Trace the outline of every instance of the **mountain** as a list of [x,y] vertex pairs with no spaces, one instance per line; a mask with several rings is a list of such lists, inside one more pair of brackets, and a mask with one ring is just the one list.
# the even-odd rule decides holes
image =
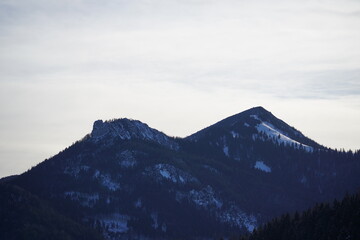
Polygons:
[[326,148],[306,137],[299,131],[274,116],[262,107],[256,107],[227,118],[186,138],[173,138],[137,120],[121,119],[106,121],[99,120],[95,122],[91,133],[58,154],[19,176],[9,179],[8,183],[15,184],[44,199],[60,212],[78,222],[92,227],[101,231],[106,239],[205,239],[225,236],[230,233],[243,233],[250,232],[263,223],[286,212],[306,209],[317,202],[343,196],[346,191],[354,191],[360,186],[360,152],[341,152]]
[[262,107],[256,107],[235,115],[234,115],[223,120],[188,137],[187,139],[194,142],[205,141],[211,141],[211,143],[215,143],[222,146],[225,155],[229,156],[229,151],[232,152],[227,143],[233,141],[233,139],[239,139],[240,144],[242,140],[246,140],[250,138],[264,140],[270,140],[277,144],[281,144],[291,146],[294,148],[302,148],[310,152],[316,149],[320,149],[324,148],[314,141],[306,137],[299,131],[277,118],[265,109]]

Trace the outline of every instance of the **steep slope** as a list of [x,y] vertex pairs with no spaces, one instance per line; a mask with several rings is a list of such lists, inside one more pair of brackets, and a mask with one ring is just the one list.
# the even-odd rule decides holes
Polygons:
[[136,120],[122,119],[107,121],[96,121],[90,134],[78,142],[23,174],[9,181],[51,202],[55,208],[78,222],[84,222],[102,231],[107,239],[140,239],[145,237],[150,239],[203,238],[222,236],[227,233],[252,231],[256,226],[284,212],[304,209],[319,201],[340,196],[347,190],[352,191],[359,186],[360,178],[359,154],[339,152],[324,148],[274,116],[263,108],[258,107],[233,116],[211,126],[185,139],[172,138]]

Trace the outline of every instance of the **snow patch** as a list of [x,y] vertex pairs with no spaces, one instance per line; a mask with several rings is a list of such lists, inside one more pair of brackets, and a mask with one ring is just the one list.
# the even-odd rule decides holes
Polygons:
[[121,188],[119,183],[112,180],[110,175],[108,174],[101,174],[99,170],[96,170],[93,177],[99,180],[102,185],[111,191],[115,191]]
[[170,173],[165,169],[160,169],[160,174],[165,178],[170,179],[174,182],[177,182],[177,179],[175,177],[171,177]]
[[271,168],[268,166],[262,161],[256,161],[254,168],[265,172],[269,173],[271,172]]
[[198,180],[188,173],[181,170],[169,164],[158,164],[154,166],[146,168],[143,174],[151,176],[158,182],[160,182],[164,179],[171,182],[181,184],[185,184],[191,182],[198,182],[196,181]]
[[263,121],[257,116],[259,115],[250,115],[250,117],[256,120]]
[[220,198],[216,196],[214,191],[211,186],[207,186],[207,187],[200,190],[191,190],[189,193],[177,191],[175,197],[177,202],[181,203],[184,199],[194,203],[196,205],[209,211],[213,213],[219,221],[230,224],[233,226],[241,228],[246,228],[250,233],[254,230],[257,225],[257,220],[254,215],[248,214],[242,211],[235,205],[231,203],[224,203]]
[[212,167],[208,165],[203,165],[204,168],[209,170],[209,171],[217,174],[221,174],[220,173],[217,169]]
[[163,232],[167,232],[167,225],[164,223],[163,222],[161,229]]
[[136,166],[137,164],[137,162],[131,151],[127,150],[123,151],[119,154],[116,155],[117,159],[119,159],[119,163],[122,168],[132,168]]
[[64,170],[64,174],[72,176],[76,178],[78,178],[80,173],[80,172],[85,171],[83,172],[88,172],[90,168],[91,167],[84,165],[80,165],[82,166],[70,166],[65,168]]
[[323,192],[321,187],[320,186],[319,184],[318,186],[318,190],[321,195]]
[[175,200],[180,203],[187,197],[186,193],[185,193],[178,191],[177,191],[175,195]]
[[207,186],[207,187],[200,190],[201,191],[192,190],[189,192],[189,196],[190,200],[194,202],[196,205],[207,208],[205,207],[213,206],[217,208],[221,208],[223,204],[223,203],[220,199],[215,196],[215,193],[211,186]]
[[112,191],[116,191],[116,190],[120,189],[120,184],[116,182],[112,181],[109,175],[103,175],[102,178],[102,184],[110,190]]
[[305,175],[304,174],[300,180],[300,182],[304,184],[307,183],[307,179]]
[[235,138],[239,138],[239,134],[237,132],[233,131],[231,131],[232,137]]
[[223,150],[224,154],[228,157],[229,157],[229,147],[225,145],[224,144]]
[[157,229],[159,227],[158,218],[158,214],[155,212],[154,211],[151,215],[151,218],[153,221],[152,227],[155,229]]
[[255,216],[247,214],[239,209],[239,208],[235,206],[231,206],[231,208],[225,211],[223,211],[218,214],[218,218],[219,218],[221,222],[229,223],[236,226],[240,227],[244,227],[250,232],[251,232],[255,229],[257,225],[257,221]]
[[141,208],[142,206],[142,202],[140,197],[134,204],[135,208]]
[[129,218],[128,216],[115,213],[116,214],[105,215],[107,216],[101,216],[96,218],[100,223],[101,226],[109,232],[114,233],[126,233],[129,229],[127,225]]
[[266,122],[262,122],[259,124],[257,124],[256,128],[259,133],[263,133],[265,134],[276,142],[280,144],[283,143],[283,144],[292,146],[292,145],[296,148],[302,148],[306,150],[308,152],[312,152],[313,148],[307,145],[301,143],[292,139],[285,135],[279,130],[275,128],[272,124]]
[[68,192],[64,192],[65,198],[69,198],[70,200],[79,202],[80,204],[81,205],[87,207],[92,207],[97,203],[99,199],[99,194],[97,193],[88,194],[90,193],[84,193],[73,191],[66,191]]

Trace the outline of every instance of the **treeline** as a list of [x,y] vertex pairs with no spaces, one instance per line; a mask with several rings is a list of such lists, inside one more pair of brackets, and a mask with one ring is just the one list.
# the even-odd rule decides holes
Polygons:
[[360,193],[353,195],[348,195],[341,201],[335,200],[332,204],[324,203],[318,204],[313,208],[302,213],[288,214],[283,215],[279,218],[277,218],[257,229],[250,235],[241,237],[240,240],[307,240],[356,240],[360,239]]

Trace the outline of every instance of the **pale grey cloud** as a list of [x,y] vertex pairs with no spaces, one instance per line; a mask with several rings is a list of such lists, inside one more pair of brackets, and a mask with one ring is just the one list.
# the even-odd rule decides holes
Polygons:
[[[43,156],[51,155],[89,132],[93,120],[100,118],[129,117],[140,119],[172,135],[186,135],[226,116],[256,105],[263,105],[278,114],[285,112],[296,127],[308,129],[310,136],[322,143],[337,147],[358,148],[360,142],[358,138],[360,129],[351,123],[360,121],[359,111],[360,93],[359,79],[360,45],[360,2],[351,0],[311,1],[272,1],[258,0],[254,1],[166,0],[110,0],[106,1],[92,0],[2,0],[0,6],[0,131],[1,159],[9,158],[13,152],[13,160],[31,158],[22,170],[42,160]],[[344,137],[339,133],[332,135],[326,128],[340,121],[350,121],[344,129]],[[323,108],[334,114],[341,112],[343,117],[332,121]],[[310,122],[304,125],[303,115],[313,115]],[[316,121],[325,117],[328,125]],[[304,114],[300,115],[294,110],[294,105],[299,106],[295,109]],[[41,155],[35,149],[45,149]],[[44,142],[52,144],[41,147]],[[19,146],[18,154],[13,151]],[[176,124],[179,118],[183,124]]]

